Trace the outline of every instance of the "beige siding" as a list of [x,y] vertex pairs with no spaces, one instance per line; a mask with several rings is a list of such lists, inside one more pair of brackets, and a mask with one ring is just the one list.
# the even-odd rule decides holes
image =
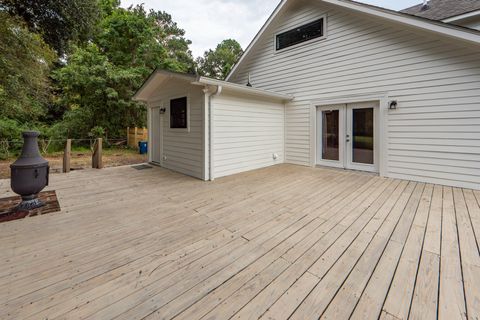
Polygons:
[[[466,187],[480,188],[480,62],[477,48],[466,46],[455,40],[441,39],[432,34],[389,23],[319,2],[299,0],[287,7],[269,27],[230,80],[239,83],[246,83],[250,71],[254,87],[295,95],[295,99],[286,109],[286,162],[307,165],[313,162],[311,149],[311,103],[328,97],[338,97],[379,93],[399,102],[397,110],[388,111],[386,118],[385,140],[389,142],[386,149],[382,151],[386,165],[385,172],[387,176]],[[274,34],[312,20],[323,15],[327,15],[327,39],[310,43],[284,52],[274,53]]]
[[[212,101],[214,153],[213,158],[214,176],[219,177],[250,170],[268,166],[284,162],[284,104],[255,98],[225,93],[219,96],[214,97]],[[274,153],[278,156],[276,161],[273,157]]]
[[[179,80],[168,80],[168,83],[161,84],[157,90],[158,93],[153,95],[149,102],[149,106],[153,107],[158,106],[166,107],[166,112],[161,119],[162,150],[161,155],[162,159],[161,163],[162,167],[177,171],[188,175],[203,179],[203,124],[202,120],[204,101],[204,95],[200,87],[191,85],[187,82]],[[177,97],[187,96],[189,107],[189,130],[181,129],[171,129],[169,125],[170,117],[169,100]]]

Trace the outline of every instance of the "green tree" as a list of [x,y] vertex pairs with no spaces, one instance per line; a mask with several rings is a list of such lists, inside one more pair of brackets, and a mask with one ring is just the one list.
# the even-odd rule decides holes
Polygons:
[[31,123],[37,121],[45,112],[46,106],[50,99],[49,82],[48,78],[51,64],[56,58],[55,54],[43,40],[40,35],[30,32],[23,22],[0,11],[0,118],[6,118],[13,119],[21,123]]
[[145,119],[145,108],[131,100],[135,90],[144,80],[141,68],[117,66],[110,62],[107,56],[99,49],[97,45],[92,43],[83,48],[75,48],[66,65],[53,73],[53,77],[62,90],[61,100],[68,108],[61,125],[57,128],[64,136],[75,137],[86,137],[94,127],[100,127],[106,130],[110,136],[120,136],[127,125],[144,125]]
[[235,40],[231,39],[227,39],[218,44],[215,50],[209,50],[204,53],[204,56],[197,59],[198,71],[199,74],[221,80],[225,79],[235,64],[243,53],[243,51],[239,43]]
[[20,17],[23,19],[31,31],[42,35],[45,42],[51,46],[60,56],[65,54],[68,50],[70,42],[77,43],[83,43],[90,39],[94,32],[100,17],[99,12],[98,0],[0,0],[0,11],[8,12],[10,15]]
[[156,40],[165,48],[167,56],[165,57],[165,61],[162,67],[173,71],[195,73],[195,63],[189,46],[193,43],[191,41],[185,38],[185,31],[178,27],[177,23],[173,21],[171,15],[162,11],[156,11],[151,10],[148,16],[152,23],[157,33]]
[[100,4],[102,20],[99,26],[99,31],[87,46],[74,48],[65,65],[54,72],[52,77],[57,85],[61,103],[67,111],[64,116],[62,123],[57,125],[58,132],[71,137],[85,137],[95,127],[104,128],[109,136],[120,136],[126,126],[144,126],[146,121],[146,114],[143,106],[131,100],[135,90],[139,88],[148,74],[157,67],[177,71],[194,71],[194,62],[188,47],[191,42],[184,38],[184,33],[166,12],[146,11],[142,5],[126,9],[119,7],[118,0],[102,0]]
[[194,71],[194,62],[188,46],[192,43],[184,37],[185,32],[177,26],[168,13],[150,10],[148,13],[141,4],[127,9],[120,8],[117,1],[107,0],[102,5],[105,16],[100,25],[101,30],[94,40],[113,64],[120,66],[142,67],[146,76],[157,67],[181,72]]
[[[147,115],[143,106],[130,100],[134,93],[152,71],[157,67],[180,72],[195,72],[195,62],[189,49],[190,41],[185,38],[185,32],[173,21],[171,16],[163,11],[145,10],[143,5],[121,8],[119,0],[0,0],[0,118],[0,122],[11,128],[41,127],[43,132],[54,134],[56,138],[84,138],[93,132],[105,131],[109,137],[122,135],[126,126],[144,126]],[[52,125],[48,131],[44,125]]]

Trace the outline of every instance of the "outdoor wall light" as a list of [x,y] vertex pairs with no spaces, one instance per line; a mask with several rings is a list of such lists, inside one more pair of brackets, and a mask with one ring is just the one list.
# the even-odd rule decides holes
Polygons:
[[160,114],[165,114],[166,110],[166,108],[162,108],[158,111],[160,111]]
[[397,108],[398,102],[395,100],[391,101],[390,101],[389,105],[389,109],[392,110],[398,109]]

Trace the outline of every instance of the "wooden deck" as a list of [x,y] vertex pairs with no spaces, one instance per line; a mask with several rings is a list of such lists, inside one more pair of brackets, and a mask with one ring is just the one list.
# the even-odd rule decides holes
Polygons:
[[[128,167],[73,172],[66,175],[53,175],[51,187],[57,191],[63,212],[0,224],[0,319],[232,319],[378,319],[478,319],[480,315],[480,260],[478,242],[480,231],[480,192],[384,178],[368,174],[327,169],[280,165],[206,183],[159,168],[140,171]],[[0,194],[4,195],[9,181],[0,180]]]

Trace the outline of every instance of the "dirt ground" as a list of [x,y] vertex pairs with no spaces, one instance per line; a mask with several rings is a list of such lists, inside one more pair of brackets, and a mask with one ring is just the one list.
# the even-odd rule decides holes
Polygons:
[[[104,167],[111,167],[142,163],[147,162],[147,155],[142,155],[138,154],[138,151],[129,149],[103,149],[103,161]],[[91,152],[80,152],[72,151],[71,164],[71,170],[79,170],[91,167]],[[45,156],[43,157],[48,160],[50,165],[50,173],[60,173],[62,169],[63,159],[62,153],[61,153]],[[0,179],[10,178],[10,164],[14,162],[15,158],[0,161]]]

